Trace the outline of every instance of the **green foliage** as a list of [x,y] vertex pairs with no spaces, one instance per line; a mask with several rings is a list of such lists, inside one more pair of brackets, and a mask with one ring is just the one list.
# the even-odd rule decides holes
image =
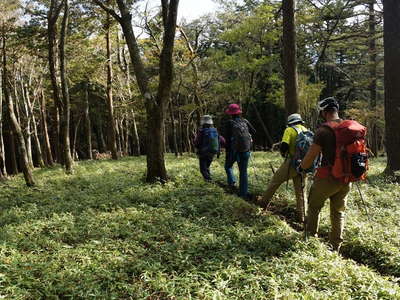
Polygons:
[[[146,185],[142,180],[145,169],[145,158],[126,158],[119,161],[92,161],[78,163],[75,176],[65,176],[60,168],[34,171],[39,184],[33,189],[24,188],[22,177],[17,177],[2,184],[0,191],[0,222],[2,226],[0,251],[1,295],[9,299],[55,299],[60,298],[131,299],[395,299],[400,297],[400,289],[391,278],[382,276],[373,270],[330,252],[325,245],[315,238],[304,243],[302,236],[277,216],[264,212],[233,195],[226,194],[216,185],[203,182],[200,178],[197,159],[191,155],[178,158],[167,156],[167,165],[173,180],[165,185]],[[367,201],[374,213],[374,234],[370,231],[367,219],[351,204],[357,197],[352,191],[346,235],[347,247],[365,244],[364,253],[370,245],[388,255],[387,260],[396,261],[398,242],[398,203],[392,200],[399,196],[399,190],[375,177],[383,166],[381,161],[373,165],[371,185],[365,193],[370,196]],[[278,155],[256,153],[252,159],[250,169],[251,188],[257,192],[262,190],[271,174],[267,163],[279,164]],[[225,180],[221,158],[212,164],[215,178]],[[294,205],[290,192],[280,192],[280,199],[290,206]],[[385,242],[379,239],[384,231]]]

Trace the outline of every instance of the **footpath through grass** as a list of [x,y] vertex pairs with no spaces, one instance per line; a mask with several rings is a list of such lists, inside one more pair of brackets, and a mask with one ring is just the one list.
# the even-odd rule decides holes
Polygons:
[[[167,166],[173,180],[164,186],[144,184],[145,158],[126,158],[119,161],[103,161],[79,162],[74,175],[66,176],[60,168],[34,171],[39,185],[32,189],[25,187],[22,178],[18,177],[0,185],[0,297],[8,299],[400,299],[400,287],[396,282],[399,270],[399,209],[400,188],[380,181],[375,177],[372,184],[364,187],[374,222],[373,232],[365,216],[356,207],[354,190],[351,195],[345,247],[348,256],[358,256],[365,266],[332,253],[321,240],[314,239],[304,242],[302,236],[279,217],[247,203],[235,196],[226,194],[218,185],[203,182],[199,175],[196,158],[187,156],[178,159],[168,155]],[[250,167],[251,185],[254,191],[261,192],[271,175],[268,162],[279,165],[278,156],[257,152]],[[294,205],[292,195],[282,187],[277,201],[285,201],[289,207]],[[222,164],[213,163],[214,172],[217,180],[224,180]],[[383,163],[377,163],[373,170],[377,174]],[[329,230],[324,216],[323,231]]]
[[[348,205],[345,230],[345,242],[342,248],[342,255],[373,268],[382,274],[397,277],[397,282],[400,282],[400,185],[387,182],[381,175],[385,167],[386,162],[382,158],[371,161],[368,182],[353,184],[352,189],[348,197]],[[256,153],[253,158],[254,167],[249,171],[258,174],[253,177],[253,190],[260,194],[269,180],[265,181],[261,178],[271,178],[272,172],[267,166],[271,164],[278,168],[282,160],[275,154],[275,161],[272,154]],[[291,211],[295,211],[295,200],[291,181],[287,190],[285,185],[280,188],[275,199],[274,203],[281,207],[287,208]],[[329,208],[328,199],[322,213],[320,232],[323,238],[327,238],[330,229]],[[360,198],[362,194],[364,201]]]

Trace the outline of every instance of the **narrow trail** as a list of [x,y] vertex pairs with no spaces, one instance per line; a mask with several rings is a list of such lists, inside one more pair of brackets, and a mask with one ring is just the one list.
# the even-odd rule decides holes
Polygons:
[[[298,232],[303,232],[303,224],[299,223],[296,219],[296,209],[288,205],[280,205],[276,203],[271,203],[264,209],[267,211],[278,217],[282,220],[286,222],[291,228]],[[390,276],[394,278],[393,282],[400,285],[400,277],[389,272],[377,264],[372,264],[364,261],[362,257],[352,254],[357,252],[352,250],[344,245],[341,250],[339,254],[344,259],[350,260],[360,265],[366,266],[372,269],[378,273],[383,276]],[[238,196],[238,190],[235,186],[234,188],[220,181],[214,181],[213,183],[222,188],[225,192],[225,193]],[[324,242],[324,243],[328,243],[329,239],[327,233],[323,233],[319,235],[320,240]],[[249,203],[258,206],[256,203],[256,195],[253,195],[250,199],[246,200]],[[371,255],[375,255],[372,252]],[[379,258],[376,260],[379,261]]]

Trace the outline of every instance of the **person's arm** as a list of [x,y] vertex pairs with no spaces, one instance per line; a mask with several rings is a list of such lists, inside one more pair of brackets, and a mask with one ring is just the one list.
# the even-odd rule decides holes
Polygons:
[[281,142],[280,147],[280,152],[282,157],[286,157],[289,150],[289,144],[288,144],[285,142]]
[[227,121],[224,127],[224,131],[223,135],[225,139],[225,148],[228,149],[229,149],[231,141],[232,130],[231,127],[232,127],[231,120]]
[[302,161],[300,165],[301,169],[306,170],[311,167],[314,161],[321,152],[322,148],[318,145],[314,143],[314,144],[311,145],[308,151]]
[[219,139],[220,147],[221,147],[225,148],[226,146],[226,142],[225,138],[221,135],[219,135]]
[[291,131],[293,135],[292,129],[293,130],[296,130],[290,127],[287,127],[284,132],[283,136],[282,137],[280,148],[280,152],[282,156],[283,157],[287,157],[289,152],[290,143],[293,142],[291,136]]

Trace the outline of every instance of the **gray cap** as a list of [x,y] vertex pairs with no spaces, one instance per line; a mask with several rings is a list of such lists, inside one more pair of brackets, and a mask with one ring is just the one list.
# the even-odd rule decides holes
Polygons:
[[301,115],[297,113],[296,113],[289,115],[287,121],[287,125],[292,125],[298,123],[303,123],[303,121]]
[[202,116],[200,121],[200,125],[208,124],[209,125],[213,125],[213,121],[211,116],[209,115],[206,115]]

